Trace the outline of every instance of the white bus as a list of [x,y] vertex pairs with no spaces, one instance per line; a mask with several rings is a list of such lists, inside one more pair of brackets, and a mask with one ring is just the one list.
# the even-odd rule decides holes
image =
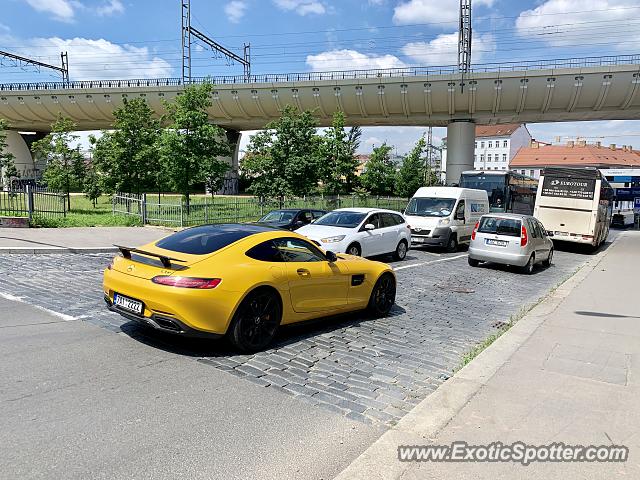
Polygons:
[[587,168],[570,168],[550,167],[544,169],[540,178],[534,211],[534,216],[541,221],[545,228],[553,233],[555,240],[574,242],[589,244],[596,248],[604,242],[608,236],[611,219],[614,193],[608,182],[597,169]]

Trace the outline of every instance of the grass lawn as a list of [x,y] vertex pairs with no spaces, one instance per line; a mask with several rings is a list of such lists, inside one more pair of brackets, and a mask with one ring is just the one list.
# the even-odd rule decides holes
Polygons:
[[[147,198],[147,224],[173,227],[190,226],[212,223],[230,223],[255,221],[271,210],[279,208],[277,201],[261,205],[256,197],[246,196],[219,196],[191,195],[191,209],[188,215],[179,194],[162,195],[159,204],[157,194],[148,193]],[[141,216],[121,213],[113,214],[111,195],[104,195],[99,198],[96,206],[82,194],[71,194],[71,209],[65,216],[51,215],[34,216],[35,225],[41,227],[81,227],[104,226],[142,226]],[[286,208],[310,208],[324,210],[349,207],[375,207],[402,210],[406,205],[406,201],[401,199],[387,199],[371,197],[364,199],[346,196],[339,201],[319,197],[287,201]],[[15,213],[22,208],[14,198],[11,204],[7,195],[0,192],[5,197],[0,197],[0,215],[17,215],[26,216],[26,213]],[[129,207],[137,214],[139,210],[139,203],[132,202]],[[123,212],[128,207],[121,203],[117,209]]]
[[137,226],[142,225],[138,217],[122,215],[113,215],[112,210],[111,196],[105,195],[100,197],[95,208],[90,200],[83,195],[77,195],[71,194],[71,211],[67,212],[65,217],[59,216],[36,217],[35,222],[36,226],[43,227],[81,227],[104,226]]

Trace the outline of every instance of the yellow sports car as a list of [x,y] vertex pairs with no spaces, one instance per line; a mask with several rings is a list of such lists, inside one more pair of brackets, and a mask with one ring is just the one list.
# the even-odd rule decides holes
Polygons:
[[260,350],[269,344],[281,324],[288,324],[349,311],[366,309],[372,317],[386,316],[395,302],[396,279],[392,269],[386,264],[344,254],[337,255],[329,251],[323,251],[302,235],[263,226],[242,224],[200,226],[184,230],[139,248],[119,247],[121,252],[104,271],[104,298],[110,310],[163,331],[184,335],[227,336],[235,347],[244,352]]

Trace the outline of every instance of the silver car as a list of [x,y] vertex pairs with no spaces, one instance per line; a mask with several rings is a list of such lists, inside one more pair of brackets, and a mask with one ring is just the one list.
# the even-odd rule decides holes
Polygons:
[[470,266],[475,267],[481,262],[491,262],[521,267],[525,273],[532,273],[536,264],[541,263],[545,266],[551,266],[553,254],[553,244],[550,238],[550,234],[538,220],[532,216],[526,215],[501,213],[483,215],[474,228],[468,252],[468,262]]

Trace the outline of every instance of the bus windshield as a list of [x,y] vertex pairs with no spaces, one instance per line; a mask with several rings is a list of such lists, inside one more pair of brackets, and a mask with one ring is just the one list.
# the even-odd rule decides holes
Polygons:
[[451,198],[433,198],[429,197],[425,198],[414,197],[410,201],[404,214],[409,215],[437,217],[445,217],[450,215],[453,209],[456,200]]
[[460,187],[474,189],[485,190],[487,193],[491,212],[502,212],[506,211],[507,195],[507,175],[466,174],[461,175]]

